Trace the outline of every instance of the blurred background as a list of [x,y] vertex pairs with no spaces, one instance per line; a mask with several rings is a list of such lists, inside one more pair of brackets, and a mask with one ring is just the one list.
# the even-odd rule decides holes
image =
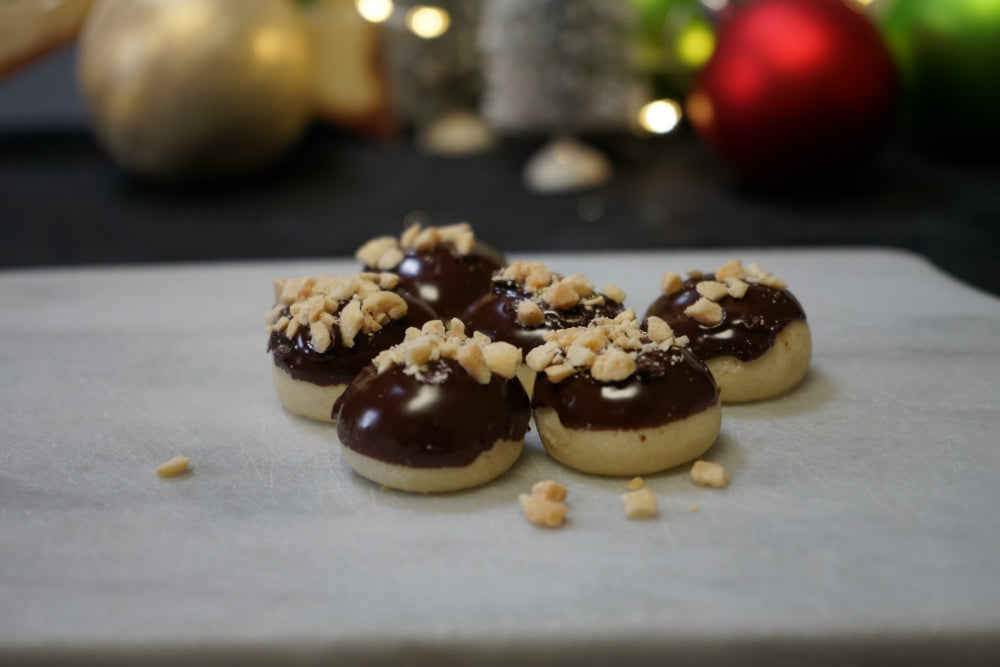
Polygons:
[[914,250],[968,283],[1000,295],[1000,0],[227,0],[0,0],[0,267],[347,256],[371,236],[399,232],[406,223],[444,224],[469,220],[480,238],[507,252],[701,248],[887,246]]

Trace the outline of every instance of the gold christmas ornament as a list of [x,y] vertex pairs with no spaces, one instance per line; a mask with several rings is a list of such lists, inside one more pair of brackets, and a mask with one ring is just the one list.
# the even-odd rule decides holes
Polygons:
[[300,137],[314,111],[315,64],[308,34],[298,10],[287,0],[97,0],[84,26],[78,52],[78,82],[99,142],[124,167],[158,178],[216,177],[243,173],[259,168],[286,150]]

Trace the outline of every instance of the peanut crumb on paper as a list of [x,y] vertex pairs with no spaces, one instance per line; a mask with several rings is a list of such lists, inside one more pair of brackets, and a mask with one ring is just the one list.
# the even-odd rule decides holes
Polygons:
[[642,488],[627,492],[621,496],[624,512],[629,519],[642,519],[654,517],[658,514],[658,505],[657,498],[653,492],[648,488],[644,486]]
[[162,478],[168,478],[175,477],[183,473],[187,470],[190,463],[190,458],[179,455],[170,460],[159,465],[156,469],[157,475]]
[[724,468],[719,464],[707,461],[700,460],[695,462],[691,469],[691,476],[694,482],[699,485],[718,488],[722,488],[728,485],[730,480],[728,475]]
[[626,489],[630,491],[637,490],[643,488],[645,484],[643,479],[640,477],[635,477],[626,483]]
[[563,502],[569,492],[564,486],[552,480],[544,480],[533,485],[531,494],[520,494],[519,500],[526,519],[534,525],[551,528],[563,526],[569,507]]

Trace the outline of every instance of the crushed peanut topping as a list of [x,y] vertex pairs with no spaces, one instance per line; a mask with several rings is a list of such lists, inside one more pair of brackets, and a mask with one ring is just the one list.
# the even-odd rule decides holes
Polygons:
[[730,480],[728,475],[724,468],[719,464],[712,462],[702,460],[698,460],[693,465],[691,469],[691,476],[694,482],[699,485],[720,488],[727,486]]
[[568,493],[567,489],[557,482],[550,480],[544,480],[533,485],[531,494],[520,494],[519,501],[526,519],[532,524],[544,527],[554,528],[563,525],[569,508],[564,501]]
[[465,334],[465,325],[456,317],[446,324],[440,320],[432,320],[424,324],[422,330],[411,326],[407,331],[403,342],[378,354],[373,361],[379,373],[384,372],[394,365],[405,365],[404,372],[418,378],[421,382],[434,383],[443,379],[430,372],[430,365],[442,359],[450,359],[455,361],[480,384],[488,384],[494,374],[506,379],[514,378],[522,359],[521,349],[506,342],[493,342],[482,333],[476,332],[470,337]]
[[525,327],[534,327],[541,326],[545,322],[543,310],[532,300],[525,300],[518,303],[517,310],[517,319],[518,323]]
[[[687,270],[688,277],[697,280],[696,291],[708,301],[716,302],[728,296],[739,299],[745,296],[749,283],[759,284],[780,290],[787,288],[787,282],[765,270],[755,263],[749,263],[744,267],[740,260],[735,258],[729,260],[714,273],[714,280],[699,280],[707,274],[695,269]],[[683,281],[677,272],[667,271],[661,280],[661,291],[666,297],[683,289]],[[696,315],[688,314],[702,322]],[[710,320],[713,315],[706,315]]]
[[726,281],[728,294],[737,299],[742,299],[745,295],[749,287],[748,283],[736,278],[728,278]]
[[701,281],[696,284],[696,291],[703,297],[711,301],[718,301],[729,295],[728,287],[724,284],[716,281]]
[[656,495],[648,488],[644,486],[637,489],[628,491],[621,496],[624,512],[629,519],[642,519],[654,517],[658,514],[658,503]]
[[787,282],[763,269],[756,263],[749,263],[744,267],[739,259],[729,259],[715,274],[716,280],[724,282],[731,288],[739,282],[755,283],[781,290],[787,288]]
[[449,243],[453,245],[460,255],[468,255],[474,248],[476,240],[470,224],[463,222],[445,226],[424,228],[417,222],[407,227],[398,239],[392,236],[384,236],[373,238],[360,247],[354,256],[367,267],[385,271],[395,269],[404,258],[406,250],[411,248],[420,251],[430,250],[438,245]]
[[677,272],[671,270],[665,272],[661,279],[661,291],[664,295],[668,296],[677,292],[683,288],[683,280]]
[[648,319],[648,331],[642,330],[633,309],[627,309],[614,318],[598,318],[585,327],[575,327],[547,332],[543,344],[532,349],[525,357],[525,361],[532,370],[545,373],[550,381],[559,382],[577,373],[588,371],[594,379],[600,382],[614,382],[626,379],[636,371],[639,354],[686,345],[686,340],[675,338],[671,329],[662,319],[653,316]]
[[720,323],[723,318],[723,308],[718,304],[702,296],[693,304],[684,309],[684,314],[704,324],[713,325]]
[[613,285],[606,286],[603,293],[595,291],[594,285],[581,274],[575,274],[564,276],[549,271],[545,265],[539,262],[517,261],[493,275],[494,282],[513,283],[527,294],[528,298],[518,303],[517,321],[523,326],[528,327],[540,326],[544,323],[544,309],[568,310],[579,305],[586,307],[604,306],[608,301],[616,303],[623,303],[627,295],[622,289]]
[[339,342],[347,347],[353,347],[356,336],[360,333],[375,333],[392,321],[403,318],[407,312],[407,304],[403,298],[392,291],[398,284],[398,276],[390,273],[360,273],[351,275],[304,277],[274,280],[274,290],[277,303],[267,315],[268,332],[277,331],[292,339],[300,328],[308,328],[312,347],[321,354],[335,346],[338,341],[333,335],[334,326],[339,328]]

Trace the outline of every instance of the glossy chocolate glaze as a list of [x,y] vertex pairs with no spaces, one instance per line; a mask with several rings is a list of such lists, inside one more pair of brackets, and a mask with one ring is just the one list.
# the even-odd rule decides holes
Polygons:
[[559,383],[550,382],[544,373],[539,373],[534,386],[533,406],[554,408],[563,426],[580,430],[628,430],[663,426],[700,412],[719,402],[719,391],[715,381],[705,364],[683,348],[673,347],[668,350],[641,353],[638,358],[636,372],[624,381],[609,383],[598,382],[587,372],[578,373]]
[[394,365],[380,375],[371,364],[355,379],[334,406],[338,436],[345,446],[359,453],[385,462],[419,468],[467,466],[501,440],[522,440],[527,431],[530,414],[529,400],[519,382],[494,375],[488,385],[480,384],[454,361],[445,359],[433,363],[427,371],[436,383],[425,383],[404,371],[404,366]]
[[623,305],[606,299],[604,305],[596,306],[578,305],[569,309],[562,310],[543,308],[545,323],[537,327],[526,328],[517,321],[518,303],[531,297],[511,281],[494,281],[490,293],[481,297],[462,314],[461,318],[469,331],[481,331],[493,340],[511,343],[526,353],[544,342],[544,335],[551,330],[583,326],[600,317],[614,317],[624,310]]
[[[420,327],[426,322],[437,317],[426,303],[405,293],[396,291],[407,301],[408,312],[403,318],[392,321],[376,333],[360,333],[354,338],[354,347],[347,347],[340,339],[339,325],[334,324],[331,336],[335,341],[329,350],[319,354],[312,346],[309,327],[300,327],[295,336],[290,339],[282,332],[273,331],[270,335],[267,350],[272,353],[275,364],[289,373],[295,379],[322,386],[348,383],[382,351],[401,342],[404,338],[406,329],[411,326]],[[341,301],[340,308],[344,306],[348,301]],[[283,315],[290,316],[286,308]]]
[[406,249],[404,259],[393,271],[399,275],[401,288],[423,299],[445,320],[460,316],[467,306],[489,290],[493,273],[503,266],[505,262],[502,255],[488,246],[477,242],[470,254],[461,255],[451,243],[442,243],[429,250],[419,251],[412,248]]
[[688,348],[703,360],[723,356],[733,356],[742,361],[747,361],[760,357],[773,345],[779,332],[792,321],[807,319],[800,305],[790,292],[752,283],[748,283],[748,290],[741,300],[728,295],[718,302],[724,311],[723,320],[715,325],[703,324],[684,314],[684,310],[700,298],[695,286],[702,280],[713,280],[713,276],[707,275],[701,278],[685,280],[682,290],[668,296],[661,296],[652,303],[645,316],[658,316],[670,325],[676,336],[687,335],[689,339]]

